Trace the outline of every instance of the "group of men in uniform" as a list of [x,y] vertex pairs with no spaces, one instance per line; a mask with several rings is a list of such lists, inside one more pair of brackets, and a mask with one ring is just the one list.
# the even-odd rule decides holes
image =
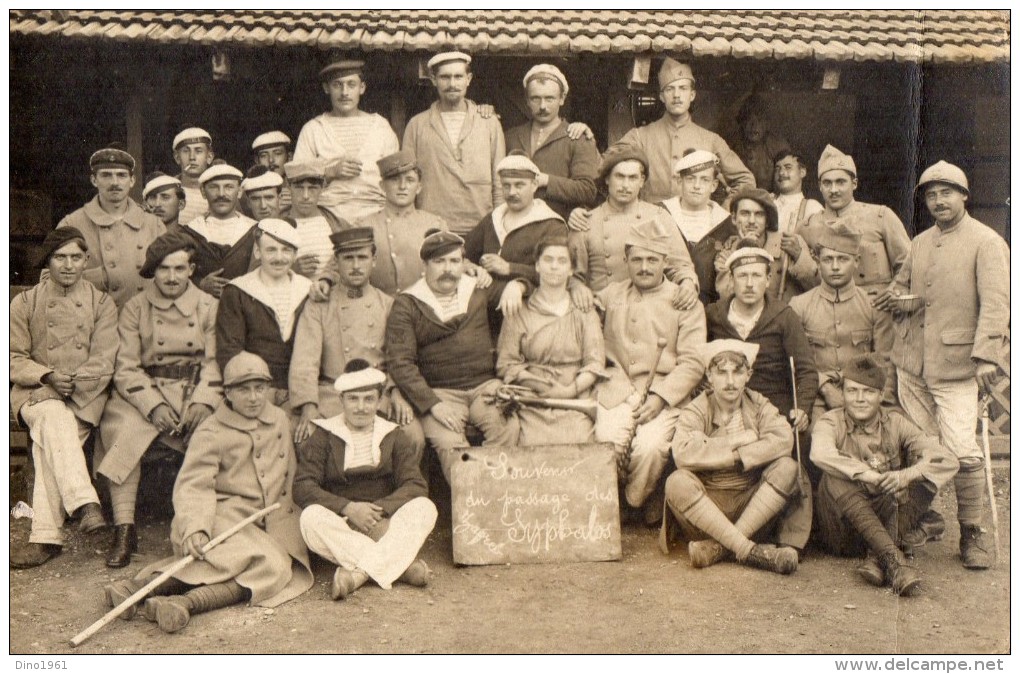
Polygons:
[[[907,554],[944,533],[944,520],[929,507],[939,487],[956,485],[963,565],[980,570],[993,563],[984,522],[983,460],[973,435],[979,397],[1009,365],[1008,248],[1003,240],[965,211],[970,187],[961,169],[942,161],[923,172],[916,189],[936,223],[912,241],[891,209],[854,201],[859,176],[852,158],[828,146],[817,163],[824,208],[802,195],[805,160],[785,148],[774,159],[775,197],[764,190],[721,138],[694,123],[689,108],[697,93],[691,67],[667,58],[658,76],[663,119],[630,132],[600,157],[584,126],[570,125],[558,114],[570,88],[562,71],[547,63],[530,69],[522,81],[532,122],[504,133],[490,110],[467,99],[471,57],[450,51],[427,62],[439,100],[408,123],[401,147],[385,119],[358,108],[366,87],[361,61],[334,61],[320,73],[332,110],[306,123],[295,145],[279,130],[260,135],[252,145],[256,165],[246,173],[214,160],[211,136],[200,128],[184,129],[172,142],[181,176],[151,175],[143,190],[144,209],[129,198],[136,162],[118,147],[101,149],[89,161],[96,198],[61,221],[44,243],[41,282],[11,302],[12,408],[30,430],[36,475],[30,543],[12,553],[11,566],[34,567],[59,553],[66,513],[88,534],[107,526],[81,450],[91,427],[99,428],[95,469],[109,484],[115,531],[107,565],[123,568],[137,550],[135,503],[143,464],[168,453],[184,456],[174,490],[173,552],[199,560],[152,592],[143,613],[169,633],[183,628],[194,613],[243,601],[273,607],[310,587],[308,548],[336,565],[331,596],[342,599],[366,582],[426,584],[429,571],[415,556],[437,520],[420,466],[428,442],[448,479],[454,450],[480,435],[485,444],[512,446],[519,440],[516,421],[491,403],[500,386],[494,352],[501,325],[536,287],[536,247],[551,237],[570,242],[570,304],[600,316],[607,360],[597,373],[595,438],[617,446],[625,512],[660,527],[665,551],[678,531],[687,538],[691,564],[699,569],[728,558],[783,574],[794,572],[812,530],[836,554],[871,552],[860,571],[865,580],[909,595],[920,579]],[[110,605],[122,603],[170,559],[106,588]],[[282,505],[232,541],[212,547],[209,540],[274,502]],[[729,208],[709,200],[722,180]]]

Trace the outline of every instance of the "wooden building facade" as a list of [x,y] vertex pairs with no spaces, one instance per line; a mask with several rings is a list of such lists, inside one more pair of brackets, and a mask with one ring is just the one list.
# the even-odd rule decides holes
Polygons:
[[[812,162],[828,142],[853,155],[860,172],[859,200],[889,204],[915,232],[931,225],[914,202],[913,187],[920,170],[941,158],[963,166],[972,181],[971,213],[1009,238],[1009,15],[999,11],[874,10],[850,14],[834,11],[500,11],[449,10],[223,11],[184,12],[11,10],[10,15],[10,111],[11,283],[33,283],[30,249],[63,216],[92,197],[86,162],[92,151],[113,140],[123,141],[140,162],[136,196],[145,173],[157,169],[176,174],[169,143],[179,129],[196,124],[212,132],[215,153],[242,170],[252,164],[250,141],[261,132],[279,128],[295,139],[303,123],[328,107],[316,74],[331,53],[338,51],[366,59],[368,88],[361,107],[387,116],[399,137],[408,118],[430,105],[435,93],[422,74],[423,62],[435,51],[457,49],[474,54],[471,99],[493,104],[507,129],[526,120],[521,77],[534,63],[551,62],[562,68],[572,85],[565,116],[591,125],[601,150],[632,127],[661,116],[655,84],[659,63],[666,54],[692,63],[697,79],[697,98],[692,108],[695,121],[731,139],[738,133],[734,119],[740,104],[753,92],[767,103],[770,126]],[[817,191],[812,169],[806,189]]]

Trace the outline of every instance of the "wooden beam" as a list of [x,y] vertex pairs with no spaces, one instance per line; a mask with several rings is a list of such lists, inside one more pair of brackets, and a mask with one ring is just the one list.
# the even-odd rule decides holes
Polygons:
[[131,191],[131,197],[137,202],[141,203],[142,199],[141,195],[144,185],[145,169],[143,153],[143,117],[144,95],[141,84],[136,84],[128,99],[126,110],[126,136],[127,151],[136,159],[135,184]]

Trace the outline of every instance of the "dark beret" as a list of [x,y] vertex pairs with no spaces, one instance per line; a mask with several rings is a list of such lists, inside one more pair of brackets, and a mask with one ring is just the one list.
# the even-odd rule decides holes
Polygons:
[[649,171],[649,161],[646,154],[639,148],[628,144],[610,147],[603,156],[602,162],[599,172],[599,179],[604,182],[615,166],[621,162],[633,160],[640,162],[643,166],[646,177]]
[[77,241],[83,251],[87,251],[88,247],[84,236],[82,232],[76,228],[68,226],[55,229],[47,234],[42,245],[43,251],[37,267],[42,270],[47,267],[50,257],[58,250],[71,241]]
[[146,251],[145,262],[139,273],[142,278],[153,278],[157,268],[168,255],[183,250],[195,250],[197,246],[194,240],[186,234],[179,232],[169,232],[158,237],[150,244]]

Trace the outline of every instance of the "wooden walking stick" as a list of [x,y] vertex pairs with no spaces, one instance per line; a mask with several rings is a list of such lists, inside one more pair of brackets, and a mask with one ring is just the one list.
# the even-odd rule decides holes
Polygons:
[[1000,548],[1000,540],[998,516],[993,484],[989,435],[989,421],[990,417],[989,410],[990,397],[986,394],[982,399],[981,419],[985,474],[992,518],[993,536],[997,561]]
[[[136,592],[97,621],[71,639],[71,646],[79,645],[132,606],[148,596],[149,592],[157,587],[174,574],[187,566],[196,559],[193,555],[189,555],[177,561],[169,568]],[[202,549],[203,556],[222,542],[236,533],[245,526],[260,519],[269,513],[281,507],[281,503],[275,503],[249,516],[209,541]]]
[[[650,393],[650,389],[654,380],[660,360],[668,343],[665,338],[659,337],[657,341],[657,349],[655,357],[651,364],[650,369],[644,384],[641,390],[641,395],[638,402],[637,408],[640,408],[646,401]],[[637,424],[635,423],[630,433],[624,454],[620,458],[619,473],[621,481],[625,478],[627,469],[633,451],[632,444],[637,432]]]
[[[793,427],[797,464],[798,462],[798,483],[801,489],[801,498],[807,498],[810,493],[810,483],[805,487],[803,481],[805,470],[802,462],[801,447],[798,430]],[[796,367],[792,355],[789,360],[791,376],[793,409],[799,409],[798,404],[796,377]]]

